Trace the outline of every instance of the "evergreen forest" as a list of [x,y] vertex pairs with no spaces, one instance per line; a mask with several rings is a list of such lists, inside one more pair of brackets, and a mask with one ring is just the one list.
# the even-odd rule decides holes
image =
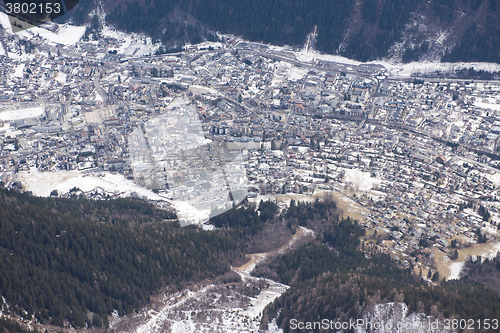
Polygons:
[[[497,0],[367,0],[355,1],[333,0],[277,0],[273,1],[257,0],[214,0],[204,1],[182,0],[155,0],[148,2],[134,0],[119,2],[109,0],[102,3],[108,22],[125,31],[146,33],[156,41],[162,41],[167,49],[177,50],[186,43],[196,43],[206,40],[217,40],[216,31],[238,35],[246,39],[279,45],[302,46],[316,25],[318,34],[315,49],[332,54],[338,54],[362,61],[377,59],[388,56],[389,48],[397,42],[403,42],[402,62],[417,61],[427,53],[433,51],[427,35],[421,31],[414,32],[409,40],[402,38],[416,18],[423,17],[426,25],[437,31],[446,31],[452,40],[441,61],[484,61],[500,63],[500,7]],[[71,14],[74,22],[80,24],[90,20],[88,15],[95,6],[94,0],[81,0]]]
[[[0,296],[6,300],[3,306],[4,313],[28,319],[34,317],[41,323],[63,326],[65,322],[74,327],[108,327],[108,317],[115,309],[120,316],[133,311],[148,303],[151,295],[164,290],[178,290],[192,282],[214,278],[228,272],[231,264],[241,264],[246,251],[271,223],[263,223],[252,207],[232,210],[226,215],[227,227],[216,231],[205,231],[196,226],[180,227],[173,212],[157,208],[152,204],[135,198],[96,201],[74,196],[70,199],[36,197],[1,188],[0,196]],[[19,331],[14,324],[1,321],[0,326],[11,332]]]

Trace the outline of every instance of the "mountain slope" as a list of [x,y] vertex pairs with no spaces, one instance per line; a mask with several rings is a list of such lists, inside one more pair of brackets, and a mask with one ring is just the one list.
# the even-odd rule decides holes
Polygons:
[[[385,57],[404,62],[418,60],[477,61],[500,62],[500,6],[496,0],[356,0],[352,1],[334,0],[278,0],[274,1],[256,0],[212,0],[208,1],[192,0],[172,1],[154,0],[147,2],[136,0],[102,0],[101,6],[107,14],[107,21],[126,31],[143,32],[163,42],[168,46],[178,46],[184,43],[195,43],[204,39],[215,40],[214,31],[240,35],[247,39],[269,43],[302,46],[308,34],[317,26],[317,49],[327,53],[338,54],[364,61]],[[89,19],[86,15],[95,7],[92,0],[81,0],[79,6],[72,13],[74,22],[79,23]]]
[[[173,287],[229,272],[229,258],[240,257],[241,251],[235,239],[224,234],[200,230],[192,227],[181,228],[177,223],[169,222],[175,215],[170,212],[157,209],[152,205],[137,199],[126,199],[97,201],[81,198],[64,199],[56,198],[39,198],[0,189],[0,277],[0,313],[30,319],[33,315],[40,322],[62,326],[66,320],[75,327],[107,325],[107,316],[116,310],[119,315],[130,312],[149,300],[149,296],[165,285]],[[94,314],[92,320],[88,316],[88,310]]]

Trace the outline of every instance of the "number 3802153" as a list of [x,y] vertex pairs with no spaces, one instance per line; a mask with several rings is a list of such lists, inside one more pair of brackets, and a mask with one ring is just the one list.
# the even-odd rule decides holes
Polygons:
[[26,2],[24,3],[5,3],[7,14],[41,14],[41,15],[54,13],[58,15],[61,11],[61,3],[39,3],[41,4],[34,3],[30,3]]

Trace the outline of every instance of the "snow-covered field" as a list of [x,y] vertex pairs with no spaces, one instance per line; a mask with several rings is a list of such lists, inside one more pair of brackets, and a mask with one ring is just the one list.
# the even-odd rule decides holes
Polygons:
[[31,107],[33,108],[29,108],[17,110],[4,111],[0,112],[0,120],[6,121],[24,119],[29,118],[33,118],[33,117],[37,118],[43,114],[43,107]]
[[[221,95],[221,93],[215,89],[208,87],[197,85],[191,85],[190,87],[189,85],[189,90],[196,94],[200,94],[204,93],[216,95]],[[164,82],[169,83],[169,81],[167,80],[161,80],[162,84]]]
[[34,195],[45,197],[49,197],[52,190],[56,190],[60,193],[67,193],[71,189],[76,187],[85,192],[88,192],[98,188],[121,197],[129,196],[134,192],[141,197],[143,196],[153,200],[163,200],[160,196],[145,188],[139,186],[127,179],[123,175],[104,172],[97,174],[87,174],[76,170],[55,172],[40,172],[35,170],[19,172],[17,178],[26,186],[26,190],[32,191]]
[[138,34],[132,34],[119,31],[107,25],[104,25],[101,33],[104,37],[108,37],[116,39],[120,44],[116,49],[117,53],[129,56],[133,56],[138,57],[142,56],[155,54],[155,53],[161,45],[159,43],[153,44],[149,39],[142,35]]
[[488,179],[492,181],[495,186],[496,186],[500,185],[500,173],[495,173],[486,177],[488,178]]
[[13,73],[13,76],[18,78],[22,78],[23,76],[23,72],[26,64],[22,63],[17,66],[16,67]]
[[308,72],[308,70],[306,69],[302,69],[294,66],[290,69],[289,73],[288,78],[290,81],[296,81],[302,79]]
[[484,258],[492,259],[496,257],[496,256],[500,251],[500,243],[496,243],[492,248],[487,250],[480,254],[481,257]]
[[449,280],[455,279],[459,279],[460,273],[465,263],[463,262],[454,262],[449,265],[450,271],[450,273],[448,277],[446,278]]
[[188,202],[177,200],[169,200],[160,194],[156,194],[150,190],[142,187],[127,179],[122,174],[106,172],[94,173],[87,173],[74,170],[70,171],[48,172],[42,172],[32,169],[33,170],[19,172],[17,179],[25,185],[27,191],[31,191],[36,196],[48,197],[53,190],[57,190],[59,194],[68,193],[70,189],[76,187],[85,192],[90,192],[96,189],[103,191],[113,196],[122,197],[126,197],[130,196],[134,193],[140,197],[144,197],[151,200],[158,200],[168,202],[175,208],[182,225],[193,224],[201,225],[205,229],[212,229],[213,225],[202,224],[208,220],[210,210],[199,210],[190,205]]

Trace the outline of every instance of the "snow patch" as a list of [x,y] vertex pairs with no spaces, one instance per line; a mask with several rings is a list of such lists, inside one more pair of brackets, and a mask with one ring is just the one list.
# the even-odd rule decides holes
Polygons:
[[25,64],[23,63],[15,67],[13,74],[13,77],[21,78],[23,77],[23,73],[25,66]]
[[458,280],[460,276],[460,273],[464,265],[464,262],[453,262],[453,263],[449,265],[450,272],[448,278],[447,276],[447,280],[451,280],[455,279]]
[[493,110],[500,111],[500,104],[494,103],[489,103],[477,100],[474,102],[474,106],[478,108],[485,109],[489,109]]
[[344,181],[351,183],[353,188],[357,190],[364,191],[370,191],[373,187],[380,186],[381,180],[376,178],[372,178],[368,172],[364,172],[356,169],[343,169],[345,172]]
[[[211,209],[204,210],[200,210],[196,208],[186,201],[176,200],[170,201],[176,210],[179,220],[181,223],[181,225],[188,224],[202,224],[208,221]],[[201,225],[205,229],[210,228],[210,225]]]
[[68,75],[64,73],[60,73],[60,72],[55,75],[55,80],[62,84],[65,84],[66,82],[67,76]]
[[495,186],[496,186],[500,185],[500,173],[495,173],[492,175],[487,175],[487,178],[495,184]]
[[9,19],[6,13],[0,12],[0,24],[8,33],[12,33],[12,30]]
[[288,80],[292,81],[296,81],[301,79],[309,72],[307,71],[309,70],[300,68],[293,66],[288,75]]
[[300,51],[302,52],[297,52],[296,55],[297,59],[302,62],[312,62],[318,55],[318,53],[312,52]]
[[480,254],[482,258],[494,259],[498,254],[500,251],[500,243],[496,243],[492,248]]
[[75,26],[68,24],[62,25],[54,32],[44,29],[40,27],[35,27],[19,32],[18,35],[29,39],[35,36],[39,36],[51,43],[58,44],[69,45],[73,45],[77,43],[81,38],[85,32],[86,28],[85,26]]
[[52,190],[56,190],[60,193],[67,193],[71,189],[76,187],[85,192],[91,191],[95,189],[100,188],[107,192],[114,193],[121,197],[129,196],[134,192],[141,197],[143,196],[153,200],[163,200],[160,196],[147,189],[139,186],[127,179],[122,175],[105,172],[98,174],[88,174],[74,170],[70,171],[48,172],[40,172],[35,169],[28,171],[19,172],[17,178],[26,186],[26,190],[32,191],[35,196],[49,197]]

